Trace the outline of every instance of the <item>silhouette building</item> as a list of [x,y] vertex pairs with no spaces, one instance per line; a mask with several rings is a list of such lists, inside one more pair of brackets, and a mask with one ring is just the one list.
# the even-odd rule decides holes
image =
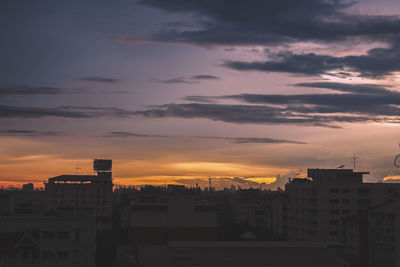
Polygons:
[[112,217],[112,194],[113,190],[112,175],[112,161],[103,159],[94,159],[93,164],[93,168],[97,175],[62,175],[51,178],[49,178],[47,183],[45,183],[46,199],[47,208],[51,210],[52,209],[63,207],[86,208],[93,208],[96,212],[96,217]]
[[130,209],[129,222],[129,242],[135,255],[139,246],[148,245],[160,245],[165,244],[170,241],[209,241],[216,240],[217,236],[217,228],[216,209],[215,205],[196,200],[191,197],[180,196],[178,197],[168,197],[165,202],[153,203],[133,203]]
[[81,266],[90,267],[94,266],[95,252],[95,218],[93,209],[58,209],[56,213],[43,215],[35,214],[16,214],[0,216],[0,266],[30,266],[34,267],[45,266]]
[[397,241],[400,240],[400,199],[396,201],[376,206],[360,214],[344,218],[346,235],[346,247],[345,251],[348,259],[354,266],[382,266],[395,267],[400,266],[400,243]]
[[358,214],[371,207],[397,199],[396,195],[400,193],[400,184],[368,183],[362,183],[363,175],[369,172],[355,172],[350,169],[308,169],[308,178],[298,178],[292,179],[286,184],[287,202],[286,207],[287,223],[287,237],[291,240],[303,240],[326,241],[334,243],[343,243],[345,239],[345,230],[342,218],[352,215]]

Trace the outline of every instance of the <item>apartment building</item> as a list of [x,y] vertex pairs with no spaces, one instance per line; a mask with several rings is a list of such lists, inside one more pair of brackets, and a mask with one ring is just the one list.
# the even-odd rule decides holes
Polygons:
[[400,184],[370,183],[363,183],[363,175],[369,172],[355,172],[350,169],[308,169],[308,177],[291,179],[286,185],[285,190],[288,196],[287,203],[287,238],[294,240],[309,240],[326,241],[335,243],[343,243],[345,234],[343,222],[342,218],[348,216],[357,214],[369,208],[389,201],[393,201],[400,192]]
[[91,267],[95,266],[95,221],[94,210],[90,209],[59,209],[56,213],[44,215],[30,214],[17,214],[0,216],[0,242],[1,266],[14,266],[18,267],[29,266],[34,267],[45,266],[52,266],[65,267],[74,266]]
[[51,178],[49,178],[47,183],[45,183],[46,201],[47,209],[51,210],[59,207],[90,208],[95,209],[96,213],[96,217],[112,217],[112,196],[113,188],[111,166],[111,160],[95,159],[93,165],[94,171],[98,174],[94,175],[62,175]]

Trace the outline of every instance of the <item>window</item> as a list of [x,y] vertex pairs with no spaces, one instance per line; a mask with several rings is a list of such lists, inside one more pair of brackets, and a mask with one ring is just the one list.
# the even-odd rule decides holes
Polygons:
[[342,199],[342,203],[345,204],[349,204],[350,203],[350,199]]
[[74,264],[78,264],[79,262],[79,250],[75,249],[72,251],[72,260]]
[[339,214],[339,210],[335,209],[333,209],[328,212],[332,215],[334,215]]
[[68,240],[69,238],[69,233],[67,232],[58,232],[58,239],[61,240]]
[[74,232],[75,240],[80,240],[80,230],[78,229],[74,229]]
[[329,203],[332,204],[338,204],[339,203],[339,199],[330,199]]
[[30,257],[30,253],[29,249],[25,248],[23,249],[22,250],[22,254],[21,258],[24,260],[28,260]]
[[51,251],[43,251],[42,254],[42,259],[45,260],[51,260],[53,257],[53,252]]
[[339,236],[339,231],[330,231],[329,234],[331,236]]
[[44,231],[42,235],[43,240],[53,240],[54,238],[54,232],[48,231]]
[[32,229],[31,233],[33,238],[33,239],[38,240],[40,237],[40,230],[38,229]]
[[59,251],[58,254],[58,259],[61,260],[68,260],[69,256],[69,255],[68,251]]
[[344,214],[345,215],[350,214],[350,210],[346,209],[347,210],[342,210],[342,214]]
[[329,191],[331,192],[329,193],[334,193],[335,194],[339,193],[339,189],[333,188],[332,187]]
[[342,193],[350,193],[350,189],[342,189]]
[[339,225],[339,220],[330,220],[329,223],[330,225],[334,226]]
[[371,192],[371,190],[369,189],[363,188],[365,189],[359,189],[356,191],[360,194],[367,194]]

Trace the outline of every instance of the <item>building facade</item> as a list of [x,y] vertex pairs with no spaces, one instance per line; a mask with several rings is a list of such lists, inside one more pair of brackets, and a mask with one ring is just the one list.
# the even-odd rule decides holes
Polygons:
[[[93,208],[96,212],[96,217],[112,217],[112,196],[113,188],[111,166],[111,160],[102,160],[94,159],[94,169],[97,173],[97,175],[62,175],[48,179],[48,183],[45,183],[46,201],[47,210],[52,210],[58,208],[70,207],[77,208]],[[98,166],[100,161],[104,161],[107,166]]]
[[287,237],[292,240],[310,240],[343,243],[345,238],[345,231],[342,218],[357,214],[371,207],[396,199],[396,195],[400,193],[400,184],[370,183],[363,183],[362,176],[368,172],[355,172],[350,169],[308,169],[308,178],[298,178],[290,180],[285,189],[288,197],[287,208]]

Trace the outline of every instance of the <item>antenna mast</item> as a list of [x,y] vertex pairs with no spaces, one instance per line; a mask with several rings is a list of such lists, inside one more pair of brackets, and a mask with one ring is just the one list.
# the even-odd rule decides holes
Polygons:
[[356,170],[356,162],[358,158],[359,157],[355,154],[353,154],[353,156],[351,158],[353,162],[353,170]]

